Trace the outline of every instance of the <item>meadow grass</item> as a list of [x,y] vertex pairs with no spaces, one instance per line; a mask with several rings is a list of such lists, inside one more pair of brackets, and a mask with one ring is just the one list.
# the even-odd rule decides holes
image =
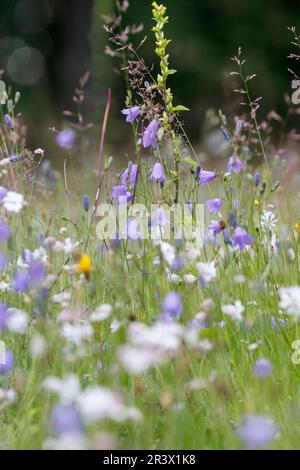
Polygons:
[[[19,97],[8,97],[3,109],[0,204],[1,292],[0,325],[1,339],[14,359],[7,357],[0,367],[1,449],[80,448],[103,449],[226,449],[254,448],[297,449],[300,438],[298,419],[300,412],[299,389],[300,371],[295,340],[300,339],[297,320],[300,316],[298,198],[285,175],[283,161],[268,151],[257,116],[259,103],[249,97],[248,78],[242,75],[243,60],[240,49],[235,59],[239,76],[247,87],[249,118],[228,121],[222,113],[216,114],[217,127],[223,131],[229,162],[216,170],[204,170],[183,129],[179,114],[187,109],[177,105],[167,82],[174,71],[169,68],[168,43],[163,32],[167,22],[165,8],[154,3],[156,51],[160,61],[160,71],[156,80],[148,73],[137,54],[122,36],[111,29],[116,47],[126,51],[149,83],[145,84],[131,74],[124,115],[132,127],[136,151],[127,167],[119,173],[104,152],[105,118],[97,174],[87,164],[82,169],[89,181],[88,195],[82,188],[83,175],[72,174],[72,160],[76,151],[76,132],[66,129],[57,134],[56,141],[65,153],[65,172],[56,175],[41,151],[30,152],[18,145],[19,120],[15,111]],[[191,247],[186,239],[134,239],[132,234],[120,240],[116,233],[113,239],[101,240],[97,228],[100,204],[107,203],[130,210],[135,204],[145,204],[147,223],[162,233],[168,225],[164,218],[171,204],[194,206],[218,198],[218,208],[209,212],[205,203],[204,245]],[[151,204],[158,204],[160,212],[151,210]],[[197,230],[197,220],[192,220],[192,229]]]

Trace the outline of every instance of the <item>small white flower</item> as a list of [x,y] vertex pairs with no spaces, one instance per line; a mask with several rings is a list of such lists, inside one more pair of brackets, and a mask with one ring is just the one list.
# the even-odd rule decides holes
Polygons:
[[4,208],[9,212],[19,213],[25,204],[24,196],[22,194],[11,191],[8,191],[4,198],[1,201]]
[[242,304],[240,300],[238,300],[233,303],[235,304],[230,304],[222,306],[222,311],[225,315],[229,316],[232,320],[238,321],[242,321],[244,319],[243,318],[242,314],[244,310],[244,306]]
[[160,246],[162,256],[165,262],[170,266],[172,266],[175,260],[176,254],[175,249],[173,246],[166,242],[162,242]]
[[49,376],[45,379],[43,383],[43,387],[50,392],[57,394],[59,397],[61,402],[66,403],[72,403],[77,399],[80,394],[81,389],[78,377],[74,374],[69,374],[62,379],[58,377],[53,376]]
[[87,340],[91,340],[93,335],[93,330],[92,326],[86,323],[78,323],[74,324],[66,323],[63,326],[62,331],[62,335],[65,339],[71,343],[76,344],[74,345],[79,346],[81,345],[83,341]]
[[75,433],[66,433],[61,435],[57,438],[52,438],[46,439],[43,445],[43,449],[48,450],[89,450],[89,444],[87,438],[82,434],[77,432]]
[[133,346],[128,345],[124,345],[119,348],[118,353],[119,360],[122,365],[129,373],[134,374],[139,374],[146,371],[150,367],[161,362],[162,358],[161,354],[151,349],[141,348]]
[[47,348],[47,343],[43,336],[39,335],[40,334],[35,334],[32,338],[30,344],[30,353],[33,358],[38,358],[43,356]]
[[280,301],[280,307],[285,310],[288,315],[290,315],[294,316],[299,319],[300,317],[300,287],[298,286],[292,286],[290,287],[284,287],[279,289]]
[[214,261],[209,263],[198,263],[197,267],[199,272],[201,281],[203,282],[205,286],[208,286],[216,277],[217,273]]
[[189,284],[193,284],[197,282],[197,277],[192,274],[185,274],[183,277],[183,279],[184,283]]
[[9,331],[19,334],[24,334],[27,332],[29,320],[28,315],[24,312],[18,309],[14,308],[9,308],[8,311],[7,327]]
[[62,292],[58,294],[54,294],[52,297],[52,301],[56,304],[59,304],[64,308],[68,306],[71,299],[71,294],[67,292]]
[[100,322],[105,320],[110,317],[110,316],[112,312],[112,306],[108,304],[102,304],[91,314],[90,319],[91,322]]
[[262,228],[266,229],[269,232],[274,232],[277,224],[277,217],[273,212],[264,210],[261,217],[261,222]]

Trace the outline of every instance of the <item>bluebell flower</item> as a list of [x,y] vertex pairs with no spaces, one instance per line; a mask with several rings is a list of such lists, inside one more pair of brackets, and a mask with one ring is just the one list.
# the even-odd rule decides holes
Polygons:
[[126,116],[126,122],[128,123],[132,123],[139,117],[140,113],[140,108],[139,106],[136,106],[129,108],[121,110],[122,114]]
[[218,198],[214,198],[214,199],[205,200],[204,202],[207,210],[208,212],[212,212],[216,214],[218,214],[223,203],[222,199]]
[[156,139],[158,130],[160,126],[160,122],[159,121],[154,119],[150,123],[144,132],[142,138],[142,144],[144,148],[147,148],[151,146],[155,151],[156,147]]
[[160,181],[160,182],[162,185],[165,181],[166,180],[164,170],[162,165],[160,162],[156,162],[153,167],[151,172],[150,179],[150,180],[155,181]]
[[240,250],[244,250],[246,246],[248,246],[254,242],[255,240],[246,230],[240,227],[238,227],[234,230],[233,241],[233,245],[234,247],[238,247]]

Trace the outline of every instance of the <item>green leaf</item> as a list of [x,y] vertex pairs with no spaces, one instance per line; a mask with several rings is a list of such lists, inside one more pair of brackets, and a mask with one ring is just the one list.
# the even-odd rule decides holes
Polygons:
[[172,111],[174,112],[183,111],[190,111],[190,109],[182,105],[177,105],[179,106],[172,107]]

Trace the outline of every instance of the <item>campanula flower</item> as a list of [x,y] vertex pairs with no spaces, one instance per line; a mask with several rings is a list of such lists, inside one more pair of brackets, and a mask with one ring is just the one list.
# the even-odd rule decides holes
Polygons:
[[229,159],[227,165],[227,172],[233,173],[237,173],[236,174],[242,171],[245,167],[244,163],[241,161],[237,155],[238,154],[233,154]]
[[160,182],[162,185],[165,181],[166,180],[164,170],[162,165],[160,162],[156,162],[152,169],[150,180],[155,181],[160,181]]
[[79,414],[73,405],[69,404],[57,403],[53,408],[50,415],[50,426],[54,434],[61,434],[81,432],[83,427],[82,424],[81,419]]
[[90,205],[90,199],[88,195],[84,195],[82,199],[82,205],[85,211],[88,212]]
[[20,269],[14,274],[13,279],[12,287],[15,292],[24,292],[29,289],[30,285],[30,277],[28,272],[24,270]]
[[261,449],[265,447],[272,442],[276,435],[277,431],[277,426],[273,419],[269,416],[265,415],[251,414],[247,414],[244,418],[243,422],[238,429],[238,434],[244,443],[245,447],[252,449]]
[[200,169],[199,179],[200,185],[203,186],[210,183],[211,182],[216,178],[216,173],[213,171],[208,171]]
[[182,303],[180,295],[177,292],[171,291],[165,297],[162,304],[161,309],[163,315],[169,315],[175,318],[177,318],[181,316],[182,310]]
[[156,139],[158,130],[160,125],[159,121],[154,119],[150,123],[144,132],[142,138],[142,144],[144,148],[147,148],[151,146],[155,151],[156,147]]
[[254,242],[255,240],[246,230],[240,227],[238,227],[234,230],[233,241],[233,245],[234,247],[238,247],[240,250],[244,250],[246,246],[248,246]]
[[140,113],[140,108],[139,106],[135,106],[130,108],[124,109],[121,112],[121,113],[126,116],[126,122],[128,123],[132,123],[139,117]]
[[135,186],[138,174],[138,164],[135,164],[130,161],[127,168],[121,173],[121,182],[123,186],[129,183],[130,187],[133,189]]
[[264,358],[261,358],[256,361],[254,368],[254,375],[259,378],[266,378],[272,374],[272,366],[269,360]]
[[5,118],[4,116],[5,122],[7,125],[11,130],[14,129],[14,124],[12,119],[10,115],[9,114],[5,114]]
[[118,199],[119,203],[126,203],[132,200],[134,198],[133,197],[130,191],[128,191],[128,189],[126,185],[120,185],[116,186],[113,186],[113,191],[112,189],[111,197],[114,199]]
[[222,199],[218,198],[214,198],[214,199],[205,200],[204,202],[207,210],[208,212],[212,212],[216,214],[218,214],[223,203]]
[[5,355],[4,359],[6,360],[2,364],[0,360],[0,375],[5,375],[9,374],[12,370],[14,366],[14,356],[11,350],[6,348],[5,351]]
[[0,241],[5,241],[9,239],[11,235],[11,232],[7,224],[4,222],[0,220]]
[[74,130],[67,128],[57,134],[56,139],[56,141],[57,145],[63,149],[67,150],[71,149],[73,145],[76,138],[76,134]]

